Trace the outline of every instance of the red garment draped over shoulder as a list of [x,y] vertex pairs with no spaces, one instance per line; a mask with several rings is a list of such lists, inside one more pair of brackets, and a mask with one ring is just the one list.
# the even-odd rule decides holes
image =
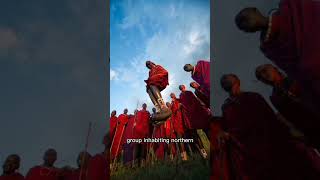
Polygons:
[[159,65],[155,65],[154,67],[150,69],[149,73],[149,77],[147,81],[146,79],[145,81],[147,85],[147,90],[149,87],[149,86],[153,85],[159,88],[160,91],[164,90],[169,83],[168,78],[168,71],[163,68],[163,67]]
[[113,139],[117,124],[118,119],[117,116],[114,116],[110,117],[110,133],[111,139]]
[[[290,82],[287,78],[282,84],[282,88],[274,88],[270,99],[275,108],[280,112],[283,117],[291,123],[305,135],[308,143],[312,144],[313,148],[314,147],[320,148],[320,141],[319,139],[320,133],[319,129],[320,125],[319,116],[315,113],[312,112],[301,103],[300,98],[301,97],[300,90],[300,86],[294,81]],[[287,95],[290,94],[291,96]]]
[[[262,96],[256,93],[249,92],[245,92],[235,97],[228,98],[222,108],[224,120],[222,126],[239,144],[241,151],[242,160],[240,167],[242,175],[249,176],[249,179],[259,180],[276,179],[290,179],[298,180],[305,176],[303,173],[300,160],[296,159],[297,157],[295,149],[292,145],[288,128],[279,120],[271,108],[267,103]],[[293,162],[300,162],[298,163],[291,163]]]
[[122,149],[123,136],[126,126],[128,122],[128,115],[122,114],[118,116],[118,124],[116,128],[115,134],[112,142],[111,149],[111,155],[112,159],[113,159],[119,155]]
[[60,180],[61,176],[61,171],[59,169],[55,168],[51,168],[39,166],[36,166],[29,170],[29,171],[25,178],[27,180]]
[[[88,173],[87,169],[83,169],[81,172],[81,169],[75,169],[77,170],[73,170],[65,172],[64,171],[64,175],[63,180],[90,180],[87,177],[87,171]],[[81,173],[81,177],[80,179],[80,175]]]
[[4,175],[0,176],[0,180],[24,180],[25,179],[24,176],[23,176],[19,173],[13,173],[15,174],[8,175]]
[[192,79],[196,81],[201,87],[203,89],[204,93],[207,97],[210,97],[210,63],[209,61],[199,60],[196,65],[193,73],[192,74]]
[[134,138],[134,132],[135,116],[133,115],[129,115],[128,118],[128,122],[125,129],[123,136],[123,139],[122,144],[127,142],[127,139],[131,139]]
[[184,134],[184,129],[182,116],[182,112],[181,112],[179,100],[177,99],[178,100],[173,100],[171,103],[172,116],[171,117],[172,122],[174,131],[179,134],[182,135]]
[[191,91],[185,91],[180,93],[180,102],[182,106],[183,119],[185,124],[186,129],[208,129],[209,127],[209,121],[211,114],[211,113],[208,108],[205,107],[197,98]]
[[205,104],[207,108],[210,108],[210,95],[208,96],[206,95],[204,89],[203,90],[200,86],[198,90],[197,88],[194,93],[195,93],[195,94],[199,99],[200,100]]
[[272,15],[272,23],[270,37],[266,41],[262,36],[261,49],[265,55],[288,74],[289,78],[297,80],[300,82],[306,94],[310,94],[310,99],[318,98],[315,102],[320,100],[320,51],[319,53],[320,45],[320,1],[316,0],[282,0],[279,6],[279,10]]
[[91,159],[89,163],[88,174],[88,180],[110,180],[110,171],[109,160],[105,155],[101,153],[96,155]]
[[150,115],[149,111],[145,110],[141,110],[137,112],[136,119],[136,123],[134,131],[135,137],[135,138],[140,139],[146,138],[149,137],[150,131],[149,126],[150,128]]
[[[165,147],[165,143],[152,143],[153,148],[158,159],[164,159],[164,153]],[[153,138],[165,138],[166,132],[165,125],[163,124],[158,125],[154,126],[154,131]]]
[[164,124],[165,132],[165,137],[168,138],[174,138],[173,131],[172,122],[171,118],[170,118],[166,120]]

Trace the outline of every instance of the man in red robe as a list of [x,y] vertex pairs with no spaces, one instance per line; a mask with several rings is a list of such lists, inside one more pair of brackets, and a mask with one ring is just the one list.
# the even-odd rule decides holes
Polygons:
[[62,171],[54,166],[54,164],[57,159],[57,152],[53,149],[48,149],[45,153],[43,158],[44,162],[42,165],[36,166],[30,169],[26,176],[25,180],[58,180],[60,179],[62,175]]
[[127,112],[128,114],[128,109],[124,109],[124,113],[120,115],[119,115],[118,119],[118,123],[116,129],[116,131],[114,137],[112,141],[111,150],[111,160],[113,161],[117,158],[118,158],[121,153],[122,149],[123,141],[123,136],[126,126],[128,122],[128,117]]
[[272,86],[273,88],[272,96],[270,96],[270,100],[280,113],[298,129],[303,132],[306,137],[307,142],[311,143],[315,147],[320,148],[320,142],[319,138],[320,134],[318,127],[320,127],[320,118],[317,112],[312,112],[301,100],[301,88],[296,81],[292,81],[278,70],[277,68],[270,64],[266,64],[260,66],[256,68],[256,75],[257,79],[268,85]]
[[[171,118],[174,132],[177,138],[183,138],[184,136],[184,124],[181,110],[181,106],[179,100],[174,93],[171,93],[170,96],[172,100],[171,105],[172,114]],[[186,150],[184,143],[179,143],[180,152],[181,154],[182,160],[188,160]]]
[[[174,134],[174,130],[172,116],[164,123],[165,133],[165,138],[169,139],[170,141],[170,143],[168,144],[166,144],[166,152],[168,156],[169,156],[172,161],[173,159],[176,154],[176,147],[175,143],[171,143],[171,139],[173,139],[177,138],[175,132]],[[172,111],[172,106],[170,102],[167,102],[166,104],[168,108],[170,108]]]
[[7,157],[2,167],[3,167],[3,173],[0,177],[0,180],[24,180],[24,178],[18,171],[18,170],[20,167],[20,157],[18,155],[14,154],[12,154]]
[[202,143],[199,136],[198,137],[197,129],[202,129],[207,135],[208,136],[209,125],[209,121],[211,116],[211,113],[209,109],[205,107],[191,91],[187,91],[184,85],[180,85],[179,88],[181,90],[180,97],[180,101],[182,108],[183,119],[184,121],[186,130],[188,131],[187,134],[194,139],[195,143],[194,144],[204,158],[206,158],[207,154]]
[[184,120],[185,126],[188,129],[202,129],[207,130],[209,127],[209,121],[211,114],[210,110],[204,106],[192,92],[187,90],[186,89],[184,85],[180,85],[179,88],[181,91],[179,100],[182,107],[182,111]]
[[108,133],[105,137],[104,135],[103,143],[105,146],[104,152],[96,154],[89,162],[87,179],[90,180],[110,180],[110,153],[111,141],[110,136]]
[[297,80],[299,84],[303,87],[301,100],[312,105],[316,112],[320,107],[320,51],[320,1],[316,0],[281,0],[278,10],[274,11],[267,17],[263,16],[256,8],[244,8],[236,17],[236,23],[239,28],[240,29],[246,32],[256,32],[261,31],[261,43],[260,47],[265,56],[273,62],[279,67],[284,70],[290,79]]
[[191,75],[192,79],[198,83],[202,89],[205,96],[210,98],[210,62],[208,61],[203,60],[199,60],[195,66],[190,65],[192,64],[187,64],[184,66],[184,70],[187,72],[191,72]]
[[204,89],[197,83],[195,82],[191,82],[190,84],[190,88],[191,87],[195,89],[194,93],[198,98],[200,100],[205,104],[207,108],[210,108],[210,96],[207,96]]
[[[153,150],[158,160],[164,160],[165,154],[165,144],[163,143],[150,143],[151,147]],[[160,124],[158,123],[153,123],[153,129],[152,138],[164,138],[165,136],[165,130],[164,123]],[[156,110],[154,107],[152,110],[153,112],[152,116],[154,116],[156,114]]]
[[123,160],[125,165],[129,167],[132,166],[133,162],[135,158],[134,157],[134,148],[135,144],[131,143],[128,144],[127,141],[129,139],[133,139],[134,137],[134,127],[136,116],[137,110],[135,110],[134,115],[130,114],[128,117],[128,122],[124,132],[123,139],[123,144],[124,156]]
[[[138,111],[136,115],[134,130],[134,135],[136,139],[141,139],[148,138],[150,133],[150,129],[149,128],[151,116],[149,111],[147,109],[147,105],[144,103],[142,106],[142,110]],[[146,159],[147,148],[147,144],[143,143],[137,143],[135,146],[135,156],[138,161],[138,165],[143,164]]]
[[297,156],[297,154],[291,143],[291,137],[289,133],[289,129],[280,122],[274,112],[261,95],[251,92],[242,92],[240,89],[240,80],[235,74],[226,74],[221,79],[221,87],[229,94],[229,98],[227,99],[222,107],[223,115],[223,120],[222,127],[227,132],[229,137],[239,143],[239,152],[242,153],[236,157],[241,157],[241,163],[238,164],[239,176],[247,177],[254,180],[275,179],[294,179],[299,180],[309,176],[303,170],[303,163]]
[[157,113],[153,116],[152,121],[155,121],[160,123],[168,119],[171,115],[171,110],[167,108],[163,99],[160,92],[166,88],[169,84],[168,79],[168,71],[166,70],[161,66],[154,63],[150,61],[146,61],[146,67],[150,70],[149,72],[149,76],[147,80],[145,80],[146,84],[147,93],[148,93],[150,98],[156,109]]
[[110,121],[110,131],[111,139],[113,139],[115,132],[117,124],[118,119],[116,115],[116,111],[114,109],[111,114]]
[[77,159],[77,163],[78,167],[77,169],[69,168],[64,168],[63,176],[63,180],[88,180],[90,179],[87,179],[88,169],[88,164],[90,160],[92,157],[88,152],[82,151],[84,152],[80,152]]

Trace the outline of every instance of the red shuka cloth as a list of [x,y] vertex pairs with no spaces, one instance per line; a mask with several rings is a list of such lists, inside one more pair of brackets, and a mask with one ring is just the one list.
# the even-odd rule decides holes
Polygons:
[[[165,147],[165,143],[152,143],[153,148],[158,159],[164,159],[164,153]],[[165,130],[166,130],[164,124],[160,124],[162,125],[158,125],[154,126],[154,131],[153,138],[165,138],[166,133]]]
[[126,126],[128,122],[128,115],[122,114],[118,116],[118,123],[114,137],[112,142],[111,149],[111,155],[112,159],[116,158],[120,153],[122,149],[123,136]]
[[180,102],[182,106],[183,119],[185,124],[186,129],[208,129],[209,127],[209,121],[211,114],[209,110],[203,105],[201,103],[194,94],[190,91],[185,91],[180,93]]
[[320,132],[318,128],[320,125],[319,117],[314,113],[309,111],[300,101],[300,89],[299,85],[295,82],[289,82],[286,79],[282,84],[282,90],[288,92],[293,95],[294,95],[297,100],[294,100],[287,95],[282,93],[280,89],[274,88],[272,94],[270,97],[271,102],[284,118],[289,121],[306,136],[307,141],[315,147],[320,148],[320,139],[319,141]]
[[63,180],[80,180],[80,172],[81,174],[81,180],[90,180],[87,177],[87,171],[88,173],[87,169],[83,169],[81,172],[81,169],[77,169],[75,170],[67,171],[63,173]]
[[159,88],[160,92],[161,91],[165,89],[168,84],[169,86],[168,77],[168,71],[163,68],[163,67],[159,65],[155,65],[154,67],[150,69],[149,73],[149,77],[147,81],[146,79],[145,81],[147,85],[147,89],[149,89],[149,86],[152,85],[153,85]]
[[88,175],[88,180],[109,180],[110,178],[109,160],[103,153],[95,155],[89,162]]
[[196,89],[195,92],[194,92],[197,97],[205,104],[207,108],[210,108],[210,96],[208,96],[206,95],[204,90],[200,87],[198,88],[200,89]]
[[145,110],[141,110],[137,112],[136,119],[136,124],[134,128],[134,132],[135,138],[140,139],[146,138],[149,137],[150,131],[149,126],[150,128],[150,115],[149,111]]
[[125,163],[127,163],[133,160],[133,153],[134,145],[133,143],[127,144],[127,139],[133,139],[134,137],[134,130],[135,116],[133,115],[129,115],[128,122],[124,132],[122,144],[124,144],[123,149],[124,164]]
[[174,100],[171,103],[172,116],[171,117],[172,122],[174,131],[179,134],[182,135],[184,134],[184,128],[183,124],[182,113],[180,108],[180,104],[178,99]]
[[193,73],[192,74],[192,79],[196,81],[201,87],[204,91],[204,94],[208,97],[210,97],[210,62],[202,60],[199,60],[196,65]]
[[135,116],[133,115],[129,115],[128,118],[128,122],[124,131],[123,137],[122,144],[127,142],[127,139],[131,139],[134,138],[134,132]]
[[[222,108],[224,117],[223,126],[226,131],[240,144],[242,155],[242,159],[240,167],[242,175],[247,175],[251,179],[257,180],[278,179],[300,179],[303,172],[299,166],[302,162],[297,159],[296,152],[290,141],[289,134],[289,129],[280,122],[274,112],[261,95],[249,92],[244,92],[236,97],[228,98]],[[300,163],[291,163],[298,161]]]
[[265,55],[288,74],[289,78],[297,80],[301,83],[306,92],[305,93],[311,95],[310,101],[315,98],[317,98],[316,103],[320,98],[320,55],[319,51],[320,47],[320,1],[316,0],[282,0],[279,6],[279,10],[272,15],[272,25],[270,37],[268,41],[264,41],[262,36],[261,49]]
[[165,132],[165,138],[171,138],[171,119],[170,118],[166,120],[164,124]]
[[0,180],[24,180],[24,177],[19,173],[13,173],[15,174],[8,175],[4,175],[0,176]]
[[27,180],[59,180],[61,177],[61,171],[59,169],[55,168],[49,168],[41,166],[36,166],[32,168],[31,168],[25,178]]
[[110,119],[110,133],[111,139],[113,139],[115,132],[117,124],[118,119],[117,116],[111,116]]

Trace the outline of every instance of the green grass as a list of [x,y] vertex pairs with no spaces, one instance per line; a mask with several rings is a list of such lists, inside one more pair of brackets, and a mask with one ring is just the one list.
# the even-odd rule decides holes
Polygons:
[[[205,160],[198,154],[188,155],[189,161],[182,161],[179,155],[173,160],[156,161],[154,160],[149,164],[144,167],[129,167],[131,168],[125,166],[120,163],[116,164],[117,170],[111,174],[111,180],[195,180],[210,179],[210,167],[209,160]],[[209,154],[210,144],[206,136],[202,131],[198,131],[198,135],[199,134],[203,142],[205,148]],[[152,160],[155,156],[151,151]]]
[[203,159],[199,155],[195,155],[192,157],[189,156],[189,160],[185,162],[179,161],[181,160],[175,161],[160,161],[156,162],[152,165],[141,168],[127,168],[123,166],[119,167],[115,173],[111,175],[111,180],[169,180],[191,180],[196,179],[200,180],[205,179],[209,179],[210,175],[210,168],[209,161]]

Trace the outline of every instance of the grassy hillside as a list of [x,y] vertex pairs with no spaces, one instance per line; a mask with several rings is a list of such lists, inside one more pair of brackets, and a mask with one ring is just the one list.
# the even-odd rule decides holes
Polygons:
[[[210,179],[210,167],[209,160],[205,160],[198,154],[189,155],[189,161],[182,161],[179,155],[173,160],[158,161],[154,161],[144,167],[129,167],[131,168],[125,166],[120,163],[116,164],[117,170],[111,173],[111,180],[195,180],[201,180]],[[201,129],[198,133],[202,140],[206,150],[209,155],[209,149],[210,145],[208,139]],[[154,154],[150,156],[154,156]]]

